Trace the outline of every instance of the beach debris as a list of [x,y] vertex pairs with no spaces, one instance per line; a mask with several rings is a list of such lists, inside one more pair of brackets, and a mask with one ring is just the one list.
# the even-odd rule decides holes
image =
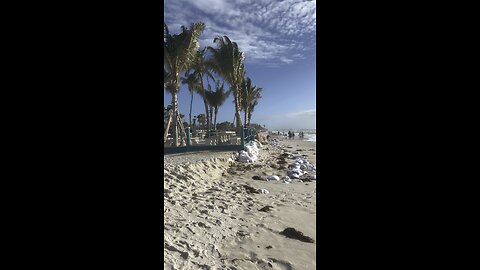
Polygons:
[[292,181],[293,180],[289,178],[291,177],[285,176],[283,177],[282,178],[283,183],[288,184],[290,184]]
[[278,175],[273,175],[268,177],[267,176],[267,181],[280,181],[280,177],[276,176]]
[[259,191],[252,187],[248,185],[242,185],[242,187],[244,187],[248,194],[249,193],[251,194],[256,193],[260,193]]
[[257,192],[263,194],[269,194],[270,192],[268,190],[264,189],[258,189]]
[[303,242],[310,243],[315,243],[315,241],[310,237],[306,236],[301,232],[293,228],[287,228],[283,231],[279,233],[284,236],[291,239],[295,239]]
[[271,206],[266,206],[262,208],[257,211],[265,212],[269,212],[274,208]]
[[281,165],[283,164],[286,164],[288,162],[284,160],[286,159],[280,158],[282,159],[278,159],[280,160],[276,163]]

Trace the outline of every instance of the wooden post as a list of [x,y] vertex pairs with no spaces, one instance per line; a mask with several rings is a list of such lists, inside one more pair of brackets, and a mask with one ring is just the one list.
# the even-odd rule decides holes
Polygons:
[[187,127],[186,130],[186,143],[187,147],[191,146],[190,133],[190,127]]

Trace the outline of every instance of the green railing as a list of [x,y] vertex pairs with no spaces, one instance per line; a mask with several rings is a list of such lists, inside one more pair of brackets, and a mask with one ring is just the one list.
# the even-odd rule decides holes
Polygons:
[[164,153],[166,154],[183,153],[187,152],[206,151],[237,151],[245,149],[245,144],[252,142],[255,138],[256,133],[254,129],[248,128],[244,128],[242,127],[240,136],[241,140],[240,141],[240,145],[233,144],[229,145],[228,144],[216,145],[191,145],[190,129],[188,126],[186,129],[186,146],[176,147],[164,147]]
[[248,128],[242,128],[243,132],[242,144],[242,149],[244,149],[244,145],[253,141],[254,141],[255,137],[256,134],[254,129]]

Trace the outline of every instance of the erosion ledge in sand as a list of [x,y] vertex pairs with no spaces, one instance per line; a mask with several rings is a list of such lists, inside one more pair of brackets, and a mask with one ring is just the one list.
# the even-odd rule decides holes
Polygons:
[[[306,155],[309,161],[315,165],[316,142],[289,139],[280,141],[280,146],[265,145],[260,150],[259,159],[253,164],[247,164],[231,161],[232,152],[210,152],[165,156],[164,179],[164,269],[316,269],[316,183],[295,181],[287,185],[281,181],[266,181],[266,177],[277,174],[280,178],[286,175],[287,167],[294,160],[282,159],[281,155],[286,151]],[[259,194],[252,191],[263,188],[269,190],[270,194]]]

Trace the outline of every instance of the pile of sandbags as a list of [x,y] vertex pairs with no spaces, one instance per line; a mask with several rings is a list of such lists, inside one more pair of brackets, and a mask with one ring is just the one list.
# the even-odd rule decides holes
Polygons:
[[246,145],[245,146],[246,151],[251,155],[258,156],[259,152],[259,149],[256,142],[254,142],[256,141],[249,143]]
[[311,180],[316,181],[316,166],[310,163],[306,158],[306,157],[300,155],[292,156],[292,158],[296,160],[294,162],[288,166],[288,169],[287,173],[288,177],[292,179],[299,179],[303,176],[309,176],[308,179]]
[[245,150],[241,150],[235,158],[237,161],[245,163],[254,163],[258,158],[259,152],[258,143],[254,141],[245,145]]
[[247,151],[241,150],[238,155],[236,159],[238,162],[247,163],[254,163],[256,161],[257,157],[254,155],[249,154]]

